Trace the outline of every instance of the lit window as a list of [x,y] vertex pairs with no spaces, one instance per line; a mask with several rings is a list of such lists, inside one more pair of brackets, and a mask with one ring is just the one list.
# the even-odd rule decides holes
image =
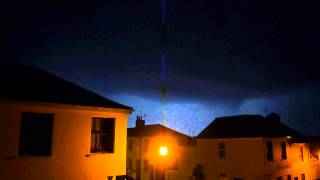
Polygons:
[[20,132],[19,149],[19,155],[28,155],[43,156],[47,156],[51,155],[52,138],[53,126],[53,114],[41,113],[23,112],[22,115]]
[[90,152],[93,153],[99,153],[97,152],[106,153],[112,153],[114,152],[114,148],[115,120],[112,118],[101,118],[95,117],[92,119],[91,136],[91,147]]
[[273,145],[271,141],[269,141],[266,143],[266,147],[267,153],[266,151],[267,160],[269,161],[273,161]]
[[221,159],[225,159],[226,155],[226,152],[225,143],[219,143],[219,158]]
[[287,158],[286,145],[286,143],[285,142],[281,142],[281,156],[282,160],[286,160]]

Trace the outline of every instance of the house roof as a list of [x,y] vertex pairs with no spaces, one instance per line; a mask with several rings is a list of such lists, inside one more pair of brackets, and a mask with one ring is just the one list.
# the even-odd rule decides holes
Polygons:
[[154,124],[152,125],[143,125],[142,127],[128,128],[127,133],[128,131],[127,136],[130,137],[135,137],[142,136],[146,137],[149,136],[166,135],[181,138],[192,138],[184,134],[169,128],[159,124]]
[[26,65],[21,65],[1,62],[0,65],[0,80],[1,84],[0,93],[0,99],[5,100],[31,101],[76,105],[91,106],[109,108],[114,108],[121,109],[132,110],[132,108],[107,99],[88,90],[68,81],[58,77],[52,74],[38,68],[32,66]]
[[202,131],[196,138],[231,138],[252,137],[285,137],[289,136],[294,138],[297,140],[306,139],[302,134],[280,122],[280,117],[272,112],[269,116],[265,117],[258,115],[241,115],[225,117],[221,117],[217,118]]

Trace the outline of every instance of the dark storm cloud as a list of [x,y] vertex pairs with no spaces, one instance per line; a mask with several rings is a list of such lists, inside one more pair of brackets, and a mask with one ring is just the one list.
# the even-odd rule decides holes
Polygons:
[[[316,1],[289,1],[227,0],[223,1],[201,0],[168,0],[168,49],[167,74],[168,102],[177,103],[185,103],[191,108],[190,102],[200,102],[210,109],[216,108],[223,103],[231,108],[234,114],[238,113],[235,107],[239,107],[239,112],[262,112],[266,108],[274,107],[295,126],[306,130],[307,127],[301,119],[307,118],[320,128],[319,115],[314,108],[318,101],[320,85],[318,80],[320,67],[319,56],[320,28],[317,22],[320,16],[318,10],[320,3]],[[27,2],[21,1],[2,1],[0,8],[1,24],[6,28],[1,28],[1,59],[18,62],[33,64],[82,85],[103,95],[128,94],[146,98],[147,100],[160,101],[161,71],[161,56],[163,52],[160,33],[160,2],[156,0],[113,0],[45,1],[36,0]],[[135,101],[131,101],[129,105],[136,106]]]

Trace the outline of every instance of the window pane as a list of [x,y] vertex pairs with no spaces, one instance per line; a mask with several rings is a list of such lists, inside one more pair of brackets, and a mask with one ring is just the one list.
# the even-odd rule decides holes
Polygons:
[[272,161],[273,159],[273,146],[271,141],[269,141],[266,143],[267,155],[267,159],[268,161]]
[[24,112],[22,115],[20,132],[19,151],[19,155],[38,155],[40,156],[51,155],[52,136],[53,126],[53,114],[39,113]]
[[287,159],[286,147],[286,143],[284,142],[282,142],[281,145],[281,156],[282,160]]

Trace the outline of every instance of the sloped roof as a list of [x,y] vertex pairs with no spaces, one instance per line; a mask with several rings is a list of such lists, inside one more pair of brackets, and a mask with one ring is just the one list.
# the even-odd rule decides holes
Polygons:
[[114,108],[132,110],[132,108],[118,103],[105,98],[90,91],[75,84],[58,77],[45,71],[35,67],[27,65],[21,65],[1,62],[0,65],[0,80],[1,84],[0,93],[0,99],[5,100],[32,101],[54,103],[76,105],[91,106],[109,108]]
[[280,122],[280,117],[277,119],[268,118],[258,115],[239,115],[237,116],[221,117],[217,118],[198,135],[197,138],[228,138],[251,137],[283,137],[290,136],[298,140],[304,139],[304,136],[295,130],[291,128]]
[[154,124],[152,125],[145,125],[141,127],[129,128],[128,127],[127,133],[128,131],[127,135],[128,137],[149,136],[166,135],[181,138],[192,138],[184,134],[169,128],[159,124]]

